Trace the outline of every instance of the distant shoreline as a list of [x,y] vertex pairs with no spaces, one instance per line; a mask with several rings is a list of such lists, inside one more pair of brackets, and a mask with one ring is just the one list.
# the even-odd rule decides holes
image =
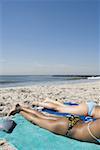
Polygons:
[[84,78],[93,77],[99,77],[100,75],[51,75],[54,77],[86,77]]
[[[96,80],[96,78],[99,78],[99,76],[94,76],[96,77],[91,76],[91,77],[87,75],[7,75],[9,76],[5,75],[7,76],[0,76],[0,88],[12,87],[25,86],[38,85],[42,85],[46,84],[44,85],[57,84],[68,84],[68,83],[72,84],[77,83],[92,82]],[[88,80],[89,78],[93,80]]]

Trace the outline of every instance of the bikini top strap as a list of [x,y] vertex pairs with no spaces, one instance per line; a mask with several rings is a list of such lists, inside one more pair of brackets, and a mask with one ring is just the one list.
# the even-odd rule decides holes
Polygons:
[[88,131],[92,138],[96,140],[96,141],[100,143],[100,139],[96,138],[92,133],[90,129],[90,124],[93,122],[89,122],[87,127]]

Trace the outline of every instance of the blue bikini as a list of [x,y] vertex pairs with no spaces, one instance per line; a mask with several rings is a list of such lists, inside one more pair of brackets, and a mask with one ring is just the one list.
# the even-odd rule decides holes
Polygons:
[[[90,101],[86,102],[86,103],[88,107],[88,115],[91,116],[92,116],[92,112],[94,108],[96,105],[96,103],[92,101]],[[100,143],[100,139],[98,139],[94,136],[90,130],[89,126],[90,124],[89,122],[88,127],[89,134],[96,140],[96,141]]]
[[94,107],[95,107],[96,103],[92,101],[90,101],[86,102],[86,103],[88,107],[88,115],[91,116],[92,116],[92,112]]

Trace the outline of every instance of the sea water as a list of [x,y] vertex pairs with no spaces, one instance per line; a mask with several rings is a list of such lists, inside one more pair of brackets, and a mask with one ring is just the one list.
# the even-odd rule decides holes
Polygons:
[[88,80],[88,76],[71,75],[1,75],[0,78],[0,85],[1,89],[3,87],[9,87],[24,86],[30,85],[45,84],[61,84],[72,83],[87,82],[87,81],[90,82],[92,82]]

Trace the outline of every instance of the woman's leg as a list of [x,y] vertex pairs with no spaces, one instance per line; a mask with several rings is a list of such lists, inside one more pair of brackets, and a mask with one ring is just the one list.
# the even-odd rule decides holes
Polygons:
[[37,125],[42,128],[46,129],[54,133],[62,135],[65,135],[67,131],[68,127],[68,122],[67,118],[57,118],[57,120],[45,119],[39,117],[35,115],[33,115],[24,111],[20,111],[20,114],[26,119],[32,123]]
[[34,100],[33,105],[37,106],[41,106],[45,108],[52,109],[53,109],[59,112],[65,113],[78,114],[83,115],[87,115],[87,104],[85,103],[84,102],[78,105],[73,106],[61,104],[59,104],[55,102],[40,102],[36,101],[36,103]]
[[61,104],[53,102],[41,102],[35,101],[31,104],[34,106],[41,106],[45,108],[57,110],[58,112],[59,108],[60,106],[61,108],[63,104]]
[[[15,105],[15,107],[8,113],[8,116],[15,115],[16,113],[19,113],[20,111],[23,111],[32,115],[36,115],[37,117],[44,118],[44,119],[52,119],[55,120],[58,119],[58,117],[50,114],[47,115],[40,112],[38,111],[28,107],[24,107],[20,105],[19,104]],[[59,118],[60,118],[60,117]]]
[[58,118],[62,118],[60,117],[59,117],[51,115],[46,115],[36,110],[29,108],[21,106],[21,110],[25,112],[29,113],[33,115],[37,115],[36,116],[44,119],[48,119],[57,120]]

